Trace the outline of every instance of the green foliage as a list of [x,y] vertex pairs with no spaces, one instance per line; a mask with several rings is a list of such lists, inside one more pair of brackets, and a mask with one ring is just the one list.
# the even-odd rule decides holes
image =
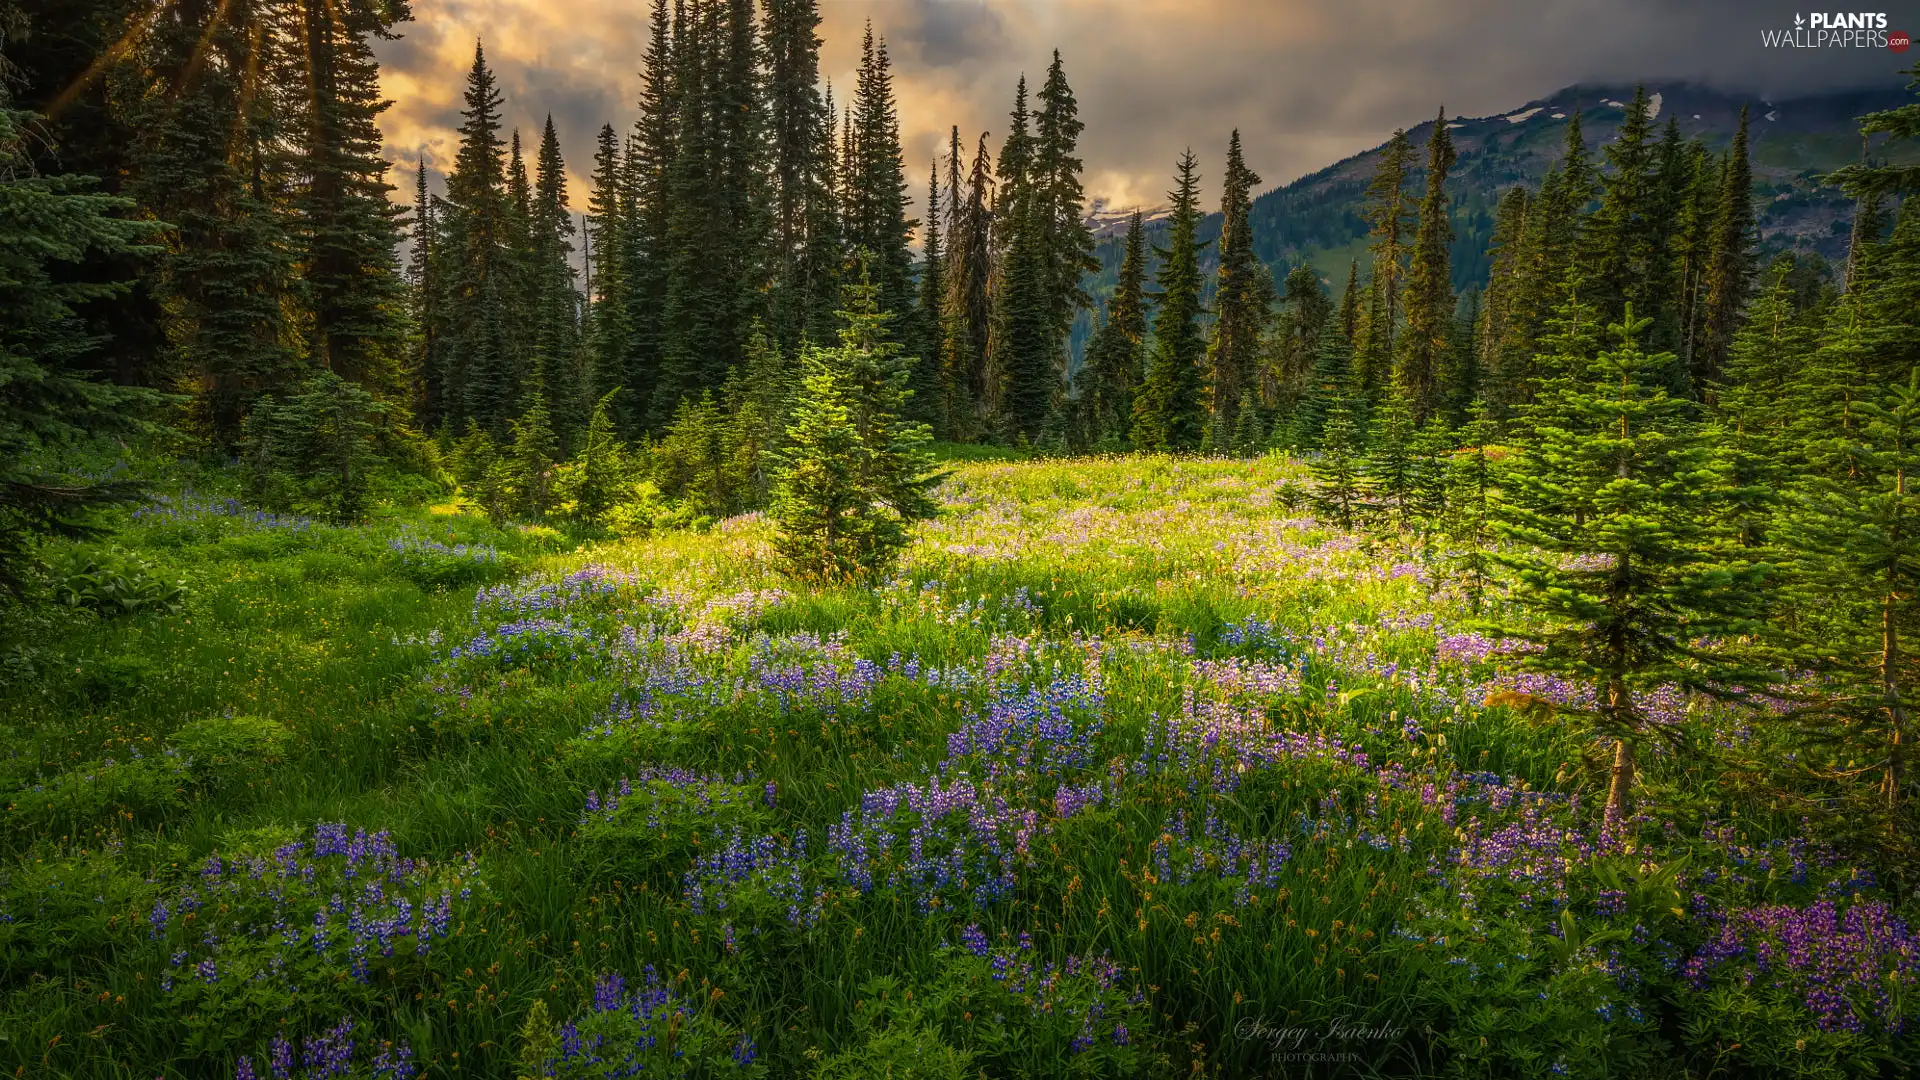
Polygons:
[[779,530],[775,546],[791,573],[804,578],[832,580],[861,579],[887,569],[907,542],[911,523],[934,516],[936,508],[928,493],[939,477],[928,470],[926,427],[901,420],[907,374],[886,328],[891,316],[878,310],[876,288],[862,276],[861,284],[848,286],[841,345],[837,350],[809,349],[802,358],[808,370],[782,459],[772,511]]
[[[1766,567],[1729,550],[1730,540],[1714,523],[1714,511],[1726,488],[1716,458],[1685,403],[1667,395],[1668,355],[1648,356],[1637,343],[1649,322],[1630,317],[1609,327],[1616,344],[1578,372],[1570,372],[1549,389],[1533,413],[1530,443],[1501,477],[1505,494],[1496,511],[1496,532],[1525,549],[1493,557],[1514,576],[1513,600],[1539,620],[1532,626],[1504,626],[1502,631],[1541,647],[1520,663],[1600,687],[1589,714],[1619,750],[1607,810],[1609,822],[1621,821],[1634,777],[1633,742],[1644,735],[1670,739],[1674,732],[1650,724],[1644,697],[1659,685],[1720,694],[1752,676],[1710,643],[1754,628]],[[1585,309],[1572,301],[1564,320],[1576,330]]]
[[152,562],[126,551],[78,549],[53,563],[53,600],[70,608],[85,608],[107,617],[150,612],[170,613],[180,610],[186,601],[187,589],[184,579],[167,580]]
[[243,433],[244,456],[255,495],[269,507],[321,514],[341,524],[360,520],[367,507],[371,470],[383,459],[377,446],[378,426],[389,410],[363,388],[330,372],[315,372],[283,402],[267,397],[258,402],[248,416]]
[[78,316],[80,307],[124,296],[126,284],[103,285],[77,281],[70,270],[90,259],[116,259],[149,254],[150,225],[121,218],[132,202],[90,190],[89,182],[76,177],[35,175],[26,164],[28,115],[12,108],[7,88],[0,85],[0,279],[7,283],[0,291],[0,401],[0,591],[19,595],[36,540],[47,535],[88,535],[93,507],[134,498],[138,489],[124,481],[82,480],[53,467],[49,454],[110,435],[130,435],[146,430],[140,414],[158,402],[149,390],[109,385],[90,376],[98,343]]
[[1155,250],[1161,261],[1152,350],[1145,379],[1134,402],[1132,438],[1136,447],[1149,451],[1182,451],[1199,447],[1208,415],[1203,397],[1201,362],[1206,348],[1198,323],[1203,312],[1199,255],[1196,161],[1190,150],[1179,161],[1175,189],[1170,195],[1174,207],[1168,248]]

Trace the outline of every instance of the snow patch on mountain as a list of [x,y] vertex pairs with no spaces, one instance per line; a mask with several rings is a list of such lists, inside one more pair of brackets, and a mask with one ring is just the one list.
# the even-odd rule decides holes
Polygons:
[[1543,111],[1543,107],[1534,107],[1512,114],[1506,116],[1505,119],[1510,123],[1515,124],[1523,122],[1537,114]]

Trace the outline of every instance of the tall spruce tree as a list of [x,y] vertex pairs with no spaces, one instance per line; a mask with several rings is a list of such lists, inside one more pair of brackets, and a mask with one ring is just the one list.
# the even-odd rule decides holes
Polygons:
[[1692,382],[1703,397],[1710,397],[1723,369],[1744,307],[1751,277],[1754,218],[1750,164],[1748,158],[1748,120],[1745,106],[1723,167],[1703,284],[1703,322],[1700,340],[1692,358]]
[[570,449],[587,420],[587,411],[591,404],[581,386],[579,327],[580,302],[572,260],[574,226],[568,204],[565,167],[552,115],[547,117],[538,154],[530,223],[532,264],[529,269],[530,305],[533,317],[530,382],[534,392],[542,395],[552,412],[554,427],[563,450]]
[[876,38],[870,23],[864,36],[849,136],[854,152],[848,168],[843,209],[844,240],[850,251],[867,250],[870,271],[881,309],[905,317],[913,308],[914,295],[909,247],[911,234],[919,222],[907,216],[908,197],[891,65],[884,39]]
[[910,385],[914,392],[910,412],[913,417],[932,426],[942,436],[949,431],[945,417],[941,355],[943,336],[942,318],[945,290],[945,256],[942,246],[939,171],[937,159],[930,168],[924,238],[924,248],[919,275],[919,296],[914,316]]
[[1867,819],[1884,832],[1881,838],[1911,854],[1914,735],[1909,703],[1914,692],[1910,644],[1920,625],[1920,500],[1913,478],[1920,469],[1920,368],[1903,384],[1875,392],[1855,405],[1855,424],[1832,433],[1850,466],[1842,476],[1808,478],[1782,522],[1780,549],[1785,557],[1786,597],[1799,615],[1788,650],[1797,664],[1820,674],[1816,694],[1803,715],[1816,740],[1828,742],[1832,767],[1817,767],[1830,778],[1849,780],[1867,770],[1879,774],[1869,799],[1851,798],[1842,803],[1850,814],[1867,802]]
[[987,389],[986,354],[991,322],[993,234],[991,216],[993,199],[992,162],[987,147],[987,133],[981,133],[964,191],[958,186],[958,132],[955,128],[953,142],[954,164],[948,205],[954,217],[948,231],[948,268],[943,313],[942,362],[949,388],[947,413],[951,436],[960,440],[977,437]]
[[788,350],[798,349],[803,337],[826,327],[836,305],[840,264],[826,135],[827,109],[819,85],[820,16],[816,0],[769,0],[763,11],[763,36],[767,67],[767,111],[772,197],[772,247],[774,255],[774,290],[769,302],[769,322],[776,339]]
[[1078,118],[1077,102],[1065,76],[1061,55],[1056,48],[1039,96],[1035,116],[1030,209],[1044,253],[1048,340],[1046,348],[1051,377],[1049,391],[1056,400],[1067,384],[1070,334],[1077,315],[1091,303],[1080,283],[1086,274],[1099,271],[1092,234],[1086,218],[1078,140],[1085,126]]
[[411,18],[408,3],[362,0],[301,0],[297,49],[277,74],[278,88],[296,105],[283,144],[298,147],[298,158],[283,166],[294,179],[289,196],[306,317],[307,349],[316,364],[393,398],[403,394],[403,285],[395,258],[399,237],[398,210],[390,202],[377,119],[391,104],[381,99],[373,40],[395,40],[394,26]]
[[507,420],[517,411],[519,361],[505,323],[504,306],[511,300],[514,283],[511,265],[512,213],[500,131],[501,96],[478,42],[468,77],[458,151],[447,180],[448,204],[443,245],[447,262],[448,370],[443,374],[450,420],[472,418],[497,437],[505,433]]
[[[1228,430],[1237,424],[1236,410],[1245,392],[1254,384],[1263,337],[1271,320],[1272,278],[1254,250],[1251,211],[1251,192],[1261,179],[1245,163],[1238,129],[1231,134],[1223,183],[1222,220],[1214,296],[1214,320],[1207,358],[1210,374],[1210,408],[1215,426]],[[1313,281],[1313,292],[1318,293],[1318,281]]]
[[295,308],[295,250],[271,147],[281,122],[266,74],[272,70],[270,11],[256,0],[183,0],[155,12],[137,56],[144,85],[131,109],[139,141],[130,153],[131,176],[126,190],[152,218],[172,225],[151,286],[166,313],[167,358],[162,364],[189,395],[188,427],[218,450],[233,447],[245,415],[257,397],[289,386],[302,372],[288,316]]
[[[654,317],[652,313],[637,311],[630,303],[628,271],[633,263],[628,250],[633,238],[633,215],[626,195],[619,138],[610,123],[597,133],[585,242],[594,273],[589,292],[586,349],[590,362],[592,391],[597,401],[606,399],[615,387],[626,387],[640,374],[632,366],[634,319]],[[638,428],[633,406],[621,404],[631,400],[642,406],[650,386],[646,381],[611,400],[617,425],[629,434]]]
[[1453,239],[1445,183],[1456,157],[1443,109],[1434,123],[1428,147],[1425,193],[1419,207],[1419,218],[1408,275],[1405,305],[1407,323],[1396,354],[1395,392],[1407,401],[1414,425],[1422,424],[1445,406],[1447,387],[1443,384],[1452,351],[1451,334],[1455,298],[1451,282],[1450,244]]
[[1204,432],[1207,414],[1201,365],[1205,350],[1199,323],[1204,312],[1199,258],[1202,245],[1197,236],[1198,222],[1196,159],[1189,148],[1177,164],[1175,189],[1168,194],[1172,204],[1168,247],[1155,250],[1160,260],[1153,344],[1146,375],[1134,405],[1132,436],[1136,447],[1151,451],[1177,451],[1197,449]]
[[908,372],[886,327],[893,315],[878,308],[878,290],[862,267],[858,283],[847,287],[841,345],[833,351],[810,346],[803,359],[806,372],[776,479],[772,516],[778,529],[774,547],[790,572],[804,579],[845,581],[886,571],[908,541],[911,524],[934,516],[937,507],[928,492],[940,477],[932,472],[923,448],[926,428],[903,420]]
[[[1303,263],[1289,271],[1282,288],[1281,311],[1265,349],[1260,382],[1260,400],[1284,415],[1291,412],[1307,389],[1315,368],[1322,333],[1328,321],[1336,319],[1334,304],[1327,296],[1316,269],[1310,264]],[[1357,277],[1357,261],[1350,269],[1350,277]],[[1358,302],[1358,288],[1355,283],[1352,300]]]
[[1402,315],[1400,294],[1404,270],[1407,200],[1404,187],[1413,152],[1405,131],[1396,130],[1386,145],[1366,193],[1365,218],[1369,224],[1371,267],[1363,326],[1356,344],[1356,368],[1365,397],[1370,401],[1385,384],[1391,373],[1399,324]]
[[1123,440],[1132,421],[1133,401],[1143,378],[1143,351],[1147,329],[1145,298],[1146,258],[1143,221],[1138,209],[1130,217],[1118,277],[1100,325],[1088,343],[1083,377],[1090,440],[1095,443]]

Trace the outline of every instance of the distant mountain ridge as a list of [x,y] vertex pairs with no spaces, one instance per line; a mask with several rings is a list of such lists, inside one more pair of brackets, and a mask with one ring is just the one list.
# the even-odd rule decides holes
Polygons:
[[[1840,193],[1819,183],[1818,177],[1861,157],[1857,117],[1912,100],[1901,86],[1769,100],[1686,82],[1645,83],[1657,131],[1673,116],[1684,138],[1700,137],[1714,151],[1724,150],[1737,128],[1741,107],[1748,106],[1758,228],[1763,250],[1805,250],[1835,261],[1844,256],[1853,206]],[[1493,115],[1449,120],[1458,159],[1448,181],[1455,238],[1451,251],[1456,290],[1482,285],[1487,275],[1486,250],[1500,193],[1516,183],[1536,189],[1561,155],[1569,117],[1578,109],[1586,142],[1596,163],[1603,163],[1603,147],[1615,138],[1635,87],[1621,84],[1580,84]],[[1334,292],[1344,284],[1350,260],[1358,258],[1363,278],[1367,270],[1367,226],[1361,214],[1365,191],[1386,142],[1255,197],[1251,212],[1256,252],[1280,281],[1295,266],[1309,262]],[[1104,298],[1112,289],[1128,213],[1097,202],[1088,220],[1100,238],[1101,272],[1089,283],[1092,294]],[[1407,128],[1417,161],[1408,185],[1415,198],[1424,179],[1424,148],[1433,120]],[[1199,233],[1204,242],[1219,235],[1218,213],[1205,217]],[[1093,321],[1084,315],[1075,331],[1076,354]],[[1159,232],[1164,210],[1150,216]]]

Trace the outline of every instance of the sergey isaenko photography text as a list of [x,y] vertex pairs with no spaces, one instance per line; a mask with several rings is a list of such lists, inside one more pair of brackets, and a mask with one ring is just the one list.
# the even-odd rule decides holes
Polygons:
[[1899,1078],[1920,1068],[1920,85],[1907,12],[1799,11],[1772,4],[1207,0],[0,0],[0,1076],[100,1080],[1297,1078]]

